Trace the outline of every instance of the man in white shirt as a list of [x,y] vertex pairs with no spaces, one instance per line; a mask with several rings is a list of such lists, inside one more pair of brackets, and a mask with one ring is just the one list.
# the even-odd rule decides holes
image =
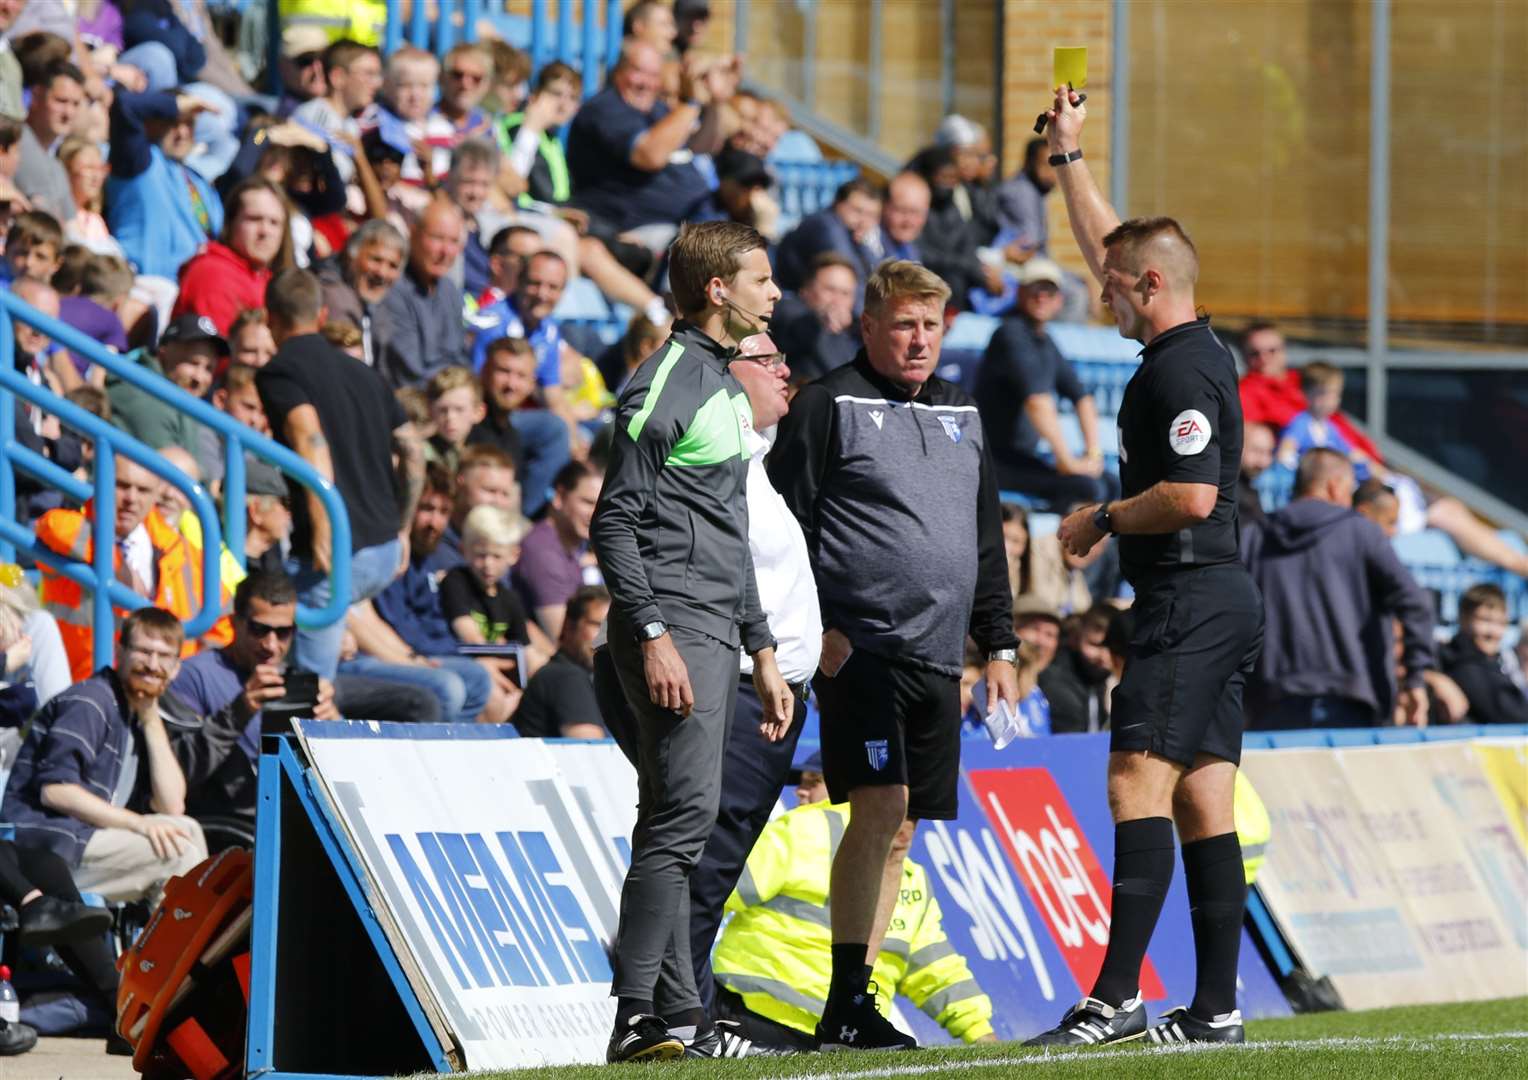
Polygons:
[[[781,673],[796,693],[795,717],[784,739],[771,743],[761,731],[762,705],[753,687],[751,657],[742,656],[735,717],[726,747],[718,817],[689,881],[689,921],[696,986],[708,1015],[715,1016],[715,988],[710,956],[727,901],[784,785],[806,715],[806,695],[812,673],[818,668],[823,630],[815,582],[804,535],[800,525],[770,481],[763,465],[779,421],[789,409],[787,360],[766,333],[745,338],[728,368],[743,386],[752,409],[753,421],[742,433],[750,457],[747,487],[749,542],[760,601],[776,640],[776,657]],[[629,758],[636,754],[636,728],[625,704],[607,648],[600,647],[595,660],[596,695],[607,727]],[[687,1056],[742,1056],[750,1045],[731,1021],[718,1021],[716,1038],[707,1045],[692,1041],[688,1020],[663,1013],[664,1002],[654,1002],[675,1034],[688,1044]]]

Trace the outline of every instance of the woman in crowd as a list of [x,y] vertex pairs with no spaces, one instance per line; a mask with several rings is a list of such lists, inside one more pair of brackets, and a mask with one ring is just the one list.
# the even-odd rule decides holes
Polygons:
[[225,203],[225,224],[219,239],[187,262],[180,275],[180,294],[171,317],[189,312],[210,317],[220,335],[226,335],[240,311],[263,306],[266,286],[273,275],[293,266],[289,205],[280,187],[265,177],[253,176],[239,183],[229,194]]

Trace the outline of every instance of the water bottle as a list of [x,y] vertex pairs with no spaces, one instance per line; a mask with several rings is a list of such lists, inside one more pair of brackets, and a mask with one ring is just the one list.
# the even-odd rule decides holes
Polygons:
[[20,1010],[18,997],[10,982],[10,968],[0,964],[0,1020],[8,1024],[15,1024],[19,1022]]

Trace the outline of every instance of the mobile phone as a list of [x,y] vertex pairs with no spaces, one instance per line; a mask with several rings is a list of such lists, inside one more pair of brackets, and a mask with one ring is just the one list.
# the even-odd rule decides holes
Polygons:
[[283,674],[284,692],[282,697],[265,704],[261,712],[261,734],[284,734],[292,732],[292,720],[313,718],[318,700],[319,684],[318,676],[314,673],[296,670],[288,670]]

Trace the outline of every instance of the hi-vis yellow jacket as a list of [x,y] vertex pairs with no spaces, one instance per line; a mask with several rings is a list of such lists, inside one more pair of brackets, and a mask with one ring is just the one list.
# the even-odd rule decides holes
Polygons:
[[[827,900],[831,863],[850,816],[849,805],[823,803],[799,807],[768,824],[752,851],[737,887],[726,905],[732,917],[721,934],[712,962],[717,982],[740,995],[748,1008],[763,1018],[811,1034],[825,1006],[831,970],[831,938]],[[874,971],[880,1010],[889,1013],[892,994],[900,992],[954,1036],[969,1042],[991,1032],[991,1003],[943,932],[941,913],[923,868],[909,858],[904,864],[900,895]]]

